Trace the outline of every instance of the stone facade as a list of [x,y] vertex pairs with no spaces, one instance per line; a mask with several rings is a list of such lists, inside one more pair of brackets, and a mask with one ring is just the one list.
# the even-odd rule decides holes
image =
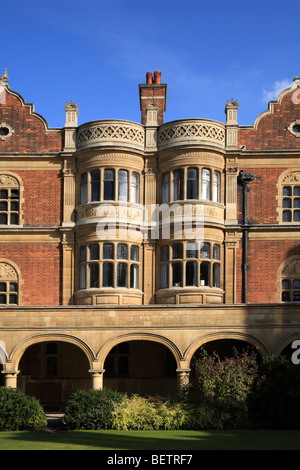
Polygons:
[[298,78],[256,120],[253,126],[238,126],[238,101],[228,101],[225,106],[225,123],[203,119],[192,119],[164,122],[167,88],[158,71],[146,74],[146,83],[140,85],[141,124],[118,120],[99,120],[78,125],[78,105],[72,102],[65,104],[66,122],[64,128],[50,129],[44,119],[18,93],[10,90],[6,70],[0,82],[0,353],[3,383],[36,395],[48,409],[59,409],[75,388],[111,386],[124,391],[139,393],[172,393],[181,388],[188,380],[192,359],[202,345],[222,353],[228,346],[251,345],[259,355],[292,353],[291,345],[300,335],[299,301],[300,295],[300,82]]

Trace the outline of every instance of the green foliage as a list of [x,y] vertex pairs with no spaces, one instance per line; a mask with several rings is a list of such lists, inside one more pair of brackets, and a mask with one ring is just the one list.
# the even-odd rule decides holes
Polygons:
[[227,420],[227,424],[234,427],[243,425],[247,422],[248,416],[248,398],[258,374],[258,366],[255,354],[247,351],[240,353],[234,350],[232,357],[226,357],[222,361],[216,353],[210,355],[203,349],[199,358],[194,364],[194,376],[186,393],[186,398],[190,403],[201,404],[202,408],[207,414],[210,409],[210,414],[215,415],[218,423],[223,423]]
[[78,390],[71,395],[66,405],[63,421],[69,429],[91,429],[95,430],[100,429],[107,429],[112,427],[112,414],[114,407],[114,403],[119,403],[123,398],[125,394],[104,388],[103,390]]
[[268,356],[263,359],[260,367],[259,380],[256,381],[255,386],[249,400],[249,406],[250,416],[255,425],[274,428],[299,428],[300,416],[300,365],[294,365],[290,359],[283,356]]
[[47,419],[43,409],[38,400],[34,397],[23,394],[20,390],[12,388],[1,387],[0,388],[0,431],[12,431],[30,429],[35,429],[47,425]]

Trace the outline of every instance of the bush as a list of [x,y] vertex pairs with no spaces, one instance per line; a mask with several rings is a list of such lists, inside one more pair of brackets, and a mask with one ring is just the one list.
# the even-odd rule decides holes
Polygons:
[[124,398],[125,394],[107,389],[101,390],[79,390],[73,393],[68,400],[65,409],[65,415],[62,422],[70,429],[107,429],[112,427],[112,412],[114,408],[114,404],[119,402]]
[[186,392],[185,397],[189,403],[196,405],[201,405],[201,414],[209,414],[212,421],[214,417],[216,423],[232,427],[246,425],[248,418],[248,399],[254,383],[258,375],[258,368],[257,359],[254,353],[250,353],[246,351],[239,353],[235,350],[232,357],[226,357],[222,361],[216,353],[209,355],[204,349],[199,358],[194,364],[194,375]]
[[47,419],[43,409],[39,402],[35,397],[26,395],[19,390],[12,388],[8,388],[1,386],[0,389],[0,431],[12,431],[30,429],[35,429],[47,425]]
[[283,356],[268,356],[263,358],[260,368],[259,380],[256,381],[254,389],[249,400],[249,407],[250,417],[255,426],[262,426],[270,428],[299,428],[300,416],[300,366],[293,364],[290,359]]

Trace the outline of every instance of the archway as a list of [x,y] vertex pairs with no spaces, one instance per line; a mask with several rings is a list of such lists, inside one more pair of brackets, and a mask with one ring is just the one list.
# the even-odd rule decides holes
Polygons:
[[158,395],[162,396],[176,393],[177,387],[177,376],[176,372],[177,364],[174,356],[171,350],[163,344],[154,341],[132,340],[123,341],[116,344],[111,348],[106,357],[104,363],[104,387],[110,388],[130,394],[149,395]]
[[19,373],[17,381],[17,386],[25,393],[37,397],[46,411],[55,411],[62,410],[67,399],[75,390],[91,388],[91,376],[89,372],[89,362],[87,357],[82,350],[78,346],[68,342],[50,340],[48,341],[38,342],[27,347],[22,356],[19,363]]

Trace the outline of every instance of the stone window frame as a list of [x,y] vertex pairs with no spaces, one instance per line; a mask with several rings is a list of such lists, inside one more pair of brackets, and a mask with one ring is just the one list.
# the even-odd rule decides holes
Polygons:
[[[300,302],[300,256],[292,256],[283,261],[280,266],[278,271],[276,285],[277,297],[277,301],[281,303],[291,302],[292,303],[296,302]],[[298,299],[293,300],[294,293],[297,295]],[[295,281],[299,287],[294,287]],[[282,298],[284,297],[285,292],[286,299]],[[289,298],[288,300],[287,294],[289,294]]]
[[[12,172],[8,171],[0,172],[0,190],[8,190],[8,198],[3,199],[3,201],[7,201],[8,204],[7,211],[0,211],[1,212],[6,212],[8,217],[7,218],[7,224],[0,224],[0,227],[18,227],[24,225],[23,212],[23,208],[24,200],[23,196],[24,192],[24,187],[21,178],[16,174]],[[11,211],[11,198],[10,196],[13,189],[17,189],[19,193],[18,202],[19,204],[18,211]],[[11,223],[11,215],[18,213],[18,223],[16,224]]]
[[[160,182],[161,192],[160,197],[161,203],[175,202],[185,200],[185,201],[200,200],[205,202],[222,203],[222,194],[221,187],[222,183],[221,170],[217,168],[213,168],[206,165],[195,165],[192,164],[188,165],[182,165],[162,172],[160,176]],[[187,198],[188,180],[188,176],[189,170],[193,170],[197,170],[197,194],[196,198]],[[182,178],[179,179],[182,188],[180,188],[180,197],[175,199],[174,194],[175,182],[174,175],[180,172],[182,172]],[[204,197],[203,189],[204,187],[204,181],[203,172],[208,171],[210,176],[208,183],[209,196]],[[168,193],[168,197],[164,196]],[[166,179],[168,175],[168,182]],[[165,184],[162,183],[165,180]]]
[[[0,125],[0,139],[1,141],[5,141],[8,138],[14,133],[14,129],[8,124],[5,122],[1,122]],[[6,132],[3,132],[4,131]]]
[[[159,289],[186,288],[216,288],[221,289],[221,270],[222,260],[221,243],[213,241],[205,241],[201,243],[201,249],[194,248],[195,244],[187,240],[181,241],[174,241],[162,243],[159,248]],[[181,247],[180,252],[174,255],[174,247],[176,251],[176,246]],[[204,255],[204,248],[208,249],[208,255]],[[218,254],[214,254],[214,249],[218,250]],[[193,280],[190,279],[193,275]]]
[[288,131],[296,137],[299,138],[300,136],[300,130],[299,131],[295,131],[294,128],[296,126],[300,129],[300,119],[298,119],[294,121],[287,127]]
[[[287,170],[281,174],[278,180],[277,187],[277,214],[277,222],[281,224],[296,224],[300,223],[300,169],[298,170]],[[292,216],[290,220],[283,220],[285,211],[290,211]],[[291,196],[284,195],[283,190],[288,187],[291,188]],[[291,203],[291,207],[284,207],[284,200],[286,200],[289,199]],[[294,213],[297,213],[299,217],[299,221],[294,221]],[[294,188],[299,188],[299,196],[294,194]],[[296,199],[299,207],[295,205]]]
[[[91,170],[81,172],[79,176],[79,185],[80,189],[79,198],[79,205],[97,202],[108,202],[112,201],[127,202],[133,204],[139,204],[142,198],[141,189],[142,176],[140,170],[128,169],[124,167],[116,167],[106,166],[104,167],[98,167],[90,169]],[[113,193],[112,198],[105,198],[104,190],[105,184],[105,172],[108,170],[113,171],[114,177],[112,181],[113,189]],[[121,183],[120,172],[127,172],[126,198],[119,198],[119,190],[125,186]],[[99,198],[92,197],[93,189],[93,180],[92,176],[97,172],[99,172],[99,177],[98,181],[99,187]],[[137,175],[138,182],[134,181]],[[136,197],[132,198],[135,193]]]
[[[4,258],[0,258],[0,307],[7,307],[12,306],[21,305],[22,297],[22,280],[20,270],[16,264],[10,260]],[[16,298],[16,302],[10,302],[10,296],[14,296]],[[2,295],[6,297],[6,302],[1,303],[2,299]],[[14,289],[10,290],[13,285]]]
[[[141,254],[141,247],[135,242],[131,242],[118,240],[118,241],[97,241],[79,245],[78,255],[79,277],[78,290],[82,290],[95,289],[99,290],[124,288],[127,289],[140,290],[142,285]],[[112,273],[112,282],[108,283],[111,285],[103,285],[104,277],[104,269],[111,265]],[[104,258],[104,246],[112,245],[112,255]],[[126,270],[126,279],[121,279],[122,283],[118,282],[118,274],[122,275],[122,269]],[[118,250],[122,246],[126,247],[127,252],[126,256]],[[96,285],[91,285],[92,276],[96,274],[95,278]],[[133,254],[133,246],[136,250],[137,256]],[[94,249],[94,254],[91,253]]]

